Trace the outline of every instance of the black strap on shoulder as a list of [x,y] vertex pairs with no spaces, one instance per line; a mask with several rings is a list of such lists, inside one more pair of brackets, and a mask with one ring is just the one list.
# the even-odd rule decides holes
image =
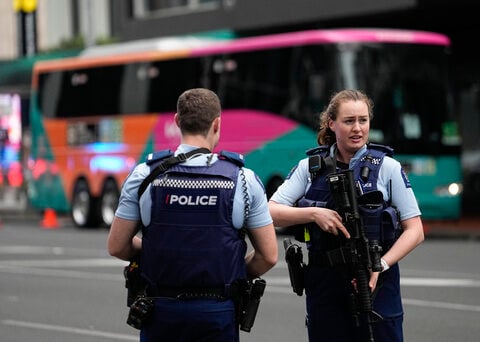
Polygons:
[[171,157],[163,161],[151,171],[151,173],[144,179],[139,187],[138,192],[138,197],[139,199],[146,189],[151,182],[159,175],[167,170],[172,166],[182,162],[186,160],[190,157],[196,154],[202,154],[211,153],[211,151],[206,148],[199,148],[186,153],[177,154],[177,156]]

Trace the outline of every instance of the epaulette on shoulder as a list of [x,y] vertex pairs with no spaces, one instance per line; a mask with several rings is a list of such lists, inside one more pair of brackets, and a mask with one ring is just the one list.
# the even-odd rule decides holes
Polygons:
[[225,151],[220,151],[219,156],[218,154],[219,159],[223,160],[227,160],[235,164],[240,167],[243,167],[245,163],[244,164],[244,159],[243,155],[235,152]]
[[307,150],[306,153],[309,157],[310,156],[318,154],[322,154],[329,151],[330,147],[327,145],[321,145]]
[[394,153],[394,149],[389,146],[378,144],[373,143],[369,143],[368,146],[369,149],[373,149],[378,150],[385,153],[389,156],[392,157]]
[[148,154],[146,161],[147,166],[148,165],[151,165],[163,159],[173,156],[175,154],[169,149],[167,150],[163,150]]

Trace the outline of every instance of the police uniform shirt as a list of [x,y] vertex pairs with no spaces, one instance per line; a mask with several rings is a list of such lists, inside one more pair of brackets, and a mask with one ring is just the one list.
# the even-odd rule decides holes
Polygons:
[[[139,200],[137,194],[139,186],[151,171],[150,167],[145,163],[141,163],[131,172],[124,183],[118,205],[115,215],[121,218],[129,220],[142,220],[144,225],[148,225],[150,221],[151,206],[150,185],[146,190]],[[249,213],[247,219],[247,227],[252,229],[265,226],[273,222],[269,212],[264,187],[253,171],[243,167],[249,199]],[[243,192],[241,175],[240,172],[235,192],[232,217],[234,226],[239,229],[243,226],[245,203]],[[201,166],[205,165],[209,162],[212,164],[219,160],[217,154],[200,154],[191,157],[181,164],[188,166]],[[175,152],[175,155],[189,152],[199,147],[184,144],[180,144]]]
[[[401,167],[400,163],[391,157],[385,156],[379,171],[379,177],[377,181],[377,187],[383,194],[384,200],[388,200],[390,195],[389,193],[391,187],[391,195],[392,205],[396,207],[400,213],[400,220],[404,220],[421,215],[416,198],[407,177]],[[292,206],[300,198],[306,194],[311,185],[311,181],[308,164],[308,157],[300,161],[292,170],[283,184],[277,190],[271,199],[277,203]],[[356,152],[356,153],[350,161],[349,167],[354,168],[361,158],[367,151],[366,145]],[[335,143],[330,150],[330,156],[334,159],[336,147]]]

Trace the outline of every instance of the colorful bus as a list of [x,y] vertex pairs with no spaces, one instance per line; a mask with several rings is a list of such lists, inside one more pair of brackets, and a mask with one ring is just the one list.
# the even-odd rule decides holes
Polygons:
[[315,146],[318,114],[328,102],[333,92],[345,88],[363,89],[375,101],[375,117],[372,123],[371,141],[392,146],[408,172],[424,216],[429,219],[459,218],[461,184],[460,141],[456,117],[452,113],[448,73],[449,38],[438,33],[384,29],[331,29],[306,31],[214,41],[208,39],[145,41],[130,48],[128,43],[94,48],[75,58],[37,63],[34,68],[31,109],[32,148],[30,167],[32,180],[29,184],[30,201],[34,207],[72,213],[75,224],[84,227],[111,224],[121,185],[128,173],[152,151],[175,147],[179,142],[179,132],[173,120],[178,95],[188,88],[205,87],[218,93],[223,104],[222,135],[218,150],[231,150],[244,154],[247,166],[255,170],[264,183],[268,196],[272,194],[298,160],[304,157],[307,149]]

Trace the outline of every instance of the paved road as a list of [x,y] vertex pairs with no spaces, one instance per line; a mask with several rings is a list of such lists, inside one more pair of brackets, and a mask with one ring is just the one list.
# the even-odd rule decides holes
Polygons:
[[[61,226],[56,229],[44,229],[40,224],[40,217],[24,219],[20,218],[5,218],[0,230],[0,324],[1,340],[11,342],[43,341],[48,342],[64,341],[75,342],[138,341],[137,331],[125,324],[127,309],[125,305],[126,292],[121,273],[124,263],[109,257],[105,249],[107,231],[103,229],[81,230],[74,228],[65,217],[59,220]],[[443,342],[460,340],[464,342],[477,342],[480,338],[480,265],[480,239],[447,239],[428,238],[426,242],[402,262],[402,286],[405,308],[405,341]],[[307,341],[304,326],[304,298],[293,294],[290,288],[282,247],[279,264],[265,276],[268,285],[260,307],[257,319],[251,333],[241,332],[241,341],[246,342],[276,342]],[[278,236],[280,248],[284,236]]]

